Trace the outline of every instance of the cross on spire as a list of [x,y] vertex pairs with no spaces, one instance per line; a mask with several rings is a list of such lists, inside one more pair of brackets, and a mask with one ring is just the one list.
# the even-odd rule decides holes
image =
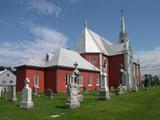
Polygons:
[[121,10],[121,16],[123,16],[124,10]]
[[87,20],[86,18],[85,23],[84,27],[85,26],[86,29],[88,27]]

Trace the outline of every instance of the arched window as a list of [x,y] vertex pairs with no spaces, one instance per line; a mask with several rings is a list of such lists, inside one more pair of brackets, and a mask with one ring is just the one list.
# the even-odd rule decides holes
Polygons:
[[88,81],[88,86],[92,86],[93,82],[93,78],[92,74],[89,74]]
[[79,77],[79,86],[83,86],[83,76],[81,74]]
[[100,80],[99,75],[96,75],[96,85],[99,85]]
[[34,76],[34,87],[39,88],[39,76],[40,75],[36,74]]

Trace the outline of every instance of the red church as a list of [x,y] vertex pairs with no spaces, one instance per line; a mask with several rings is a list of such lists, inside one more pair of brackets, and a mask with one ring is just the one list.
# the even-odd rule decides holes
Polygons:
[[[74,50],[64,49],[66,48],[61,48],[57,50],[52,53],[48,53],[45,58],[31,59],[25,63],[21,64],[16,67],[17,71],[17,91],[21,91],[24,86],[24,81],[27,76],[30,80],[30,86],[31,88],[35,87],[38,88],[38,92],[44,92],[45,89],[51,89],[55,92],[66,92],[67,88],[67,79],[71,79],[74,68],[74,64],[77,63],[78,65],[77,67],[80,73],[79,79],[79,83],[78,83],[81,88],[85,87],[89,90],[94,90],[95,88],[99,88],[101,82],[101,78],[102,72],[104,68],[107,75],[108,86],[116,88],[121,84],[126,85],[128,89],[132,89],[135,87],[140,85],[140,66],[138,62],[133,57],[133,53],[132,49],[125,26],[124,18],[122,14],[121,19],[121,25],[119,37],[119,44],[114,44],[109,41],[96,33],[89,29],[86,22],[84,29],[81,34],[80,40],[77,43]],[[125,74],[123,81],[121,79],[121,71]]]

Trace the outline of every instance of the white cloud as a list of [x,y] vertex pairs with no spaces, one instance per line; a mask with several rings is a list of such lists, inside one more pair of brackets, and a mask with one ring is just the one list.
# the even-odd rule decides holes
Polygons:
[[15,65],[19,63],[32,57],[41,57],[45,55],[46,53],[51,52],[61,47],[65,47],[68,39],[66,36],[59,32],[53,29],[48,28],[46,27],[32,26],[31,29],[31,34],[33,34],[35,38],[33,41],[26,41],[28,40],[18,43],[19,42],[10,43],[6,42],[2,42],[0,45],[0,65],[6,64]]
[[160,47],[157,47],[152,50],[148,51],[140,51],[136,53],[136,57],[139,57],[142,69],[142,74],[147,73],[156,74],[160,74]]
[[55,14],[57,18],[58,16],[59,18],[60,13],[62,12],[62,8],[58,6],[54,3],[52,2],[53,3],[46,1],[48,0],[28,0],[27,3],[27,9],[30,10],[34,10],[40,14],[48,15]]

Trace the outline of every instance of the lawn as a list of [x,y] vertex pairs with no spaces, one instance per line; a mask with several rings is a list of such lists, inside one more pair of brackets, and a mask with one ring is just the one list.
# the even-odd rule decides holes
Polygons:
[[[126,94],[118,96],[112,96],[111,100],[109,101],[98,100],[97,93],[92,91],[84,98],[84,102],[81,103],[81,107],[77,109],[67,109],[65,108],[66,96],[65,94],[55,94],[54,99],[50,99],[46,98],[42,95],[40,97],[36,96],[32,97],[35,105],[35,109],[30,109],[28,110],[19,108],[19,106],[21,95],[19,92],[18,97],[18,101],[14,103],[5,100],[1,98],[0,101],[0,120],[53,120],[51,119],[60,120],[160,120],[160,88],[158,87],[152,89],[148,91],[142,90],[138,93],[134,92],[130,92]],[[51,118],[52,115],[60,115],[60,117],[55,118]]]

